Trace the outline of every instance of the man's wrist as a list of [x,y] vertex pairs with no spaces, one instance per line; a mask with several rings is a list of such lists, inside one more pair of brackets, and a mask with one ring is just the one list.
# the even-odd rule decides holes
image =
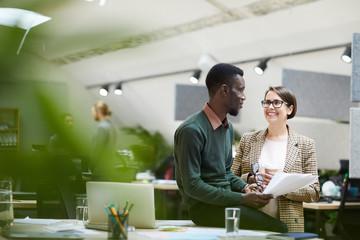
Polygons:
[[246,188],[247,188],[251,185],[249,184],[245,184],[245,185],[242,190],[243,193],[246,193],[246,190],[245,192]]

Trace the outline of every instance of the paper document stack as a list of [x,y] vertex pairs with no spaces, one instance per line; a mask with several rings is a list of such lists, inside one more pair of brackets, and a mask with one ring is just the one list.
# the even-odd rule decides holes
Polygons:
[[274,197],[289,193],[305,187],[318,181],[318,175],[291,173],[277,172],[273,177],[266,188],[265,189],[263,193],[268,194],[272,194],[275,196]]

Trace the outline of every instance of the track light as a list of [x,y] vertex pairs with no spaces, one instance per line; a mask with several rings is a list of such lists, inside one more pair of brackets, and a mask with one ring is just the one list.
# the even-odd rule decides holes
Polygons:
[[194,84],[198,84],[201,73],[201,70],[199,69],[197,70],[196,70],[190,78],[189,80]]
[[347,63],[351,63],[352,59],[351,58],[351,46],[347,46],[341,57],[343,61]]
[[109,86],[107,85],[105,85],[101,87],[99,91],[99,94],[102,96],[107,96],[108,94]]
[[259,65],[255,67],[254,70],[258,75],[262,75],[267,67],[267,63],[270,59],[271,58],[266,58],[268,59],[261,60],[259,64],[257,64]]
[[119,83],[116,87],[114,91],[114,94],[117,95],[122,95],[123,92],[122,89],[121,83]]

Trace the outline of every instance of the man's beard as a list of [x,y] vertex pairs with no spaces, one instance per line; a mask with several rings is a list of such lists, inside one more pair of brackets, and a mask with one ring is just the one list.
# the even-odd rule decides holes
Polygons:
[[231,110],[230,110],[229,114],[232,116],[237,116],[239,112],[237,109],[233,109]]

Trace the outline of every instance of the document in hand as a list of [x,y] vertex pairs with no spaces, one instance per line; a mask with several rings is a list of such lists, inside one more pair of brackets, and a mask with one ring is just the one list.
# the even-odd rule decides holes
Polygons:
[[318,179],[318,175],[291,173],[277,172],[273,177],[263,192],[263,193],[268,194],[272,194],[275,196],[274,197],[282,195],[287,193],[292,192],[305,187],[311,184],[316,183]]

